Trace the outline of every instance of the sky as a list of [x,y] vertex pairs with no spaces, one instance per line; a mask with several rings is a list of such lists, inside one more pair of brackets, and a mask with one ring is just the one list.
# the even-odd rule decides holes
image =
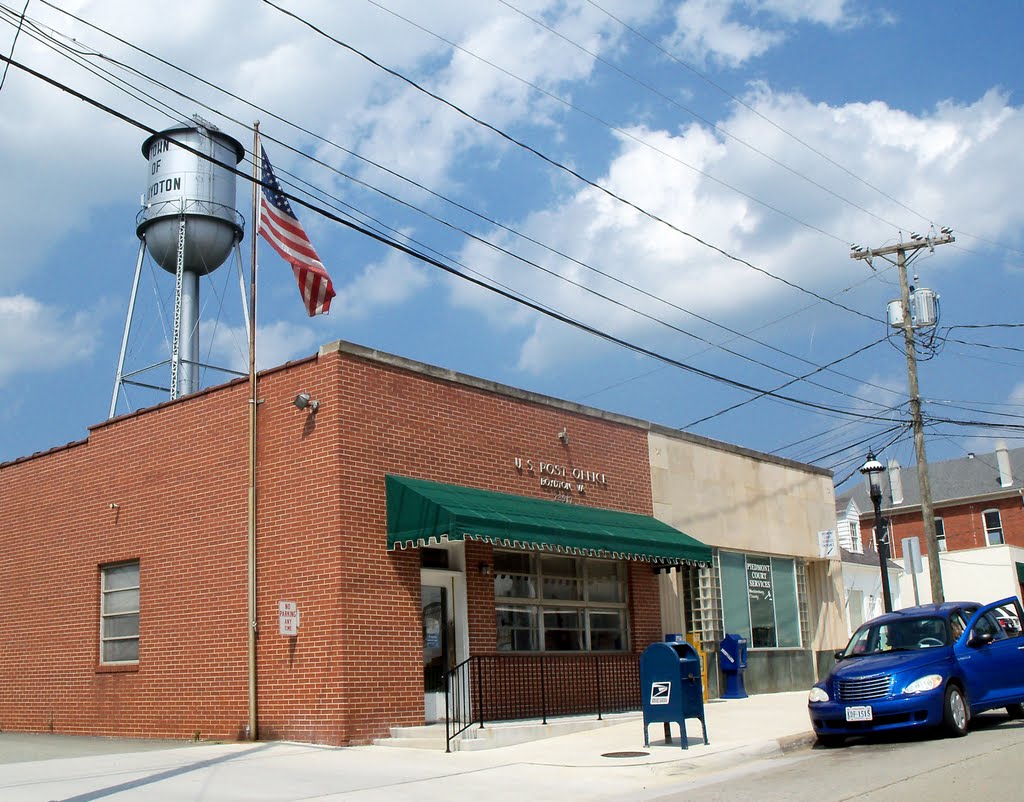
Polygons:
[[[887,304],[899,296],[898,273],[891,261],[851,259],[851,247],[882,248],[951,229],[955,242],[910,251],[909,282],[938,295],[938,325],[918,330],[918,368],[930,461],[1020,444],[1024,397],[1020,299],[1024,265],[1022,5],[834,0],[302,0],[0,2],[0,53],[9,58],[0,97],[0,463],[80,440],[108,415],[139,247],[135,222],[149,179],[141,145],[148,135],[201,117],[244,145],[249,171],[254,126],[337,290],[330,314],[308,318],[288,265],[259,240],[257,359],[262,369],[314,354],[323,343],[344,340],[457,371],[833,470],[841,488],[871,449],[906,466],[915,462],[909,424],[907,368],[902,335],[887,323]],[[245,232],[237,253],[200,283],[202,362],[245,372],[247,346],[239,284],[251,270],[251,183],[240,177],[234,189]],[[144,255],[125,369],[142,369],[168,359],[175,278]],[[118,396],[117,415],[161,403],[169,394],[128,385]],[[367,235],[367,230],[449,267],[447,271]],[[207,369],[203,386],[224,382],[231,374]],[[169,383],[167,366],[146,373],[157,386]]]

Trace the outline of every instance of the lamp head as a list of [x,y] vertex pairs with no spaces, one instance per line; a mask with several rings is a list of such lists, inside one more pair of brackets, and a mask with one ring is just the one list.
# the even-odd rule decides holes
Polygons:
[[867,488],[872,500],[881,499],[881,474],[885,469],[883,464],[877,459],[873,453],[869,451],[865,463],[859,470],[864,477],[867,484]]
[[319,407],[320,402],[318,400],[312,399],[309,393],[305,392],[302,392],[297,395],[293,401],[293,405],[300,410],[308,409],[310,414],[316,413]]

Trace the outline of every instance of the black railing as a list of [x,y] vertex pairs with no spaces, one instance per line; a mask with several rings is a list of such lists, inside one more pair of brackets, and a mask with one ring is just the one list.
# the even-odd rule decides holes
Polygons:
[[606,713],[636,710],[640,707],[639,656],[633,654],[507,655],[493,654],[472,656],[445,673],[446,751],[450,751],[451,741],[474,724],[482,728],[489,722],[539,718],[546,725],[549,717],[593,714],[599,719]]

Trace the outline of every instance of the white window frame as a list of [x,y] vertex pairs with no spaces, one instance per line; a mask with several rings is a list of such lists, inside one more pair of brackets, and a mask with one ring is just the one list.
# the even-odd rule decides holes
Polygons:
[[[107,623],[131,615],[140,616],[140,598],[141,572],[140,561],[134,560],[100,566],[100,611],[99,654],[100,663],[104,665],[138,665],[139,625],[137,621],[134,633],[113,635],[107,635]],[[130,642],[136,643],[136,655],[135,659],[119,660],[106,659],[106,648],[107,644]],[[111,570],[135,566],[137,577],[134,585],[126,585],[113,588],[108,587],[108,577]],[[107,611],[107,601],[113,593],[122,593],[126,591],[136,591],[136,605],[123,610]]]
[[863,546],[860,522],[859,520],[851,520],[850,524],[851,540],[851,549],[852,553],[861,554],[863,553]]
[[[623,561],[566,555],[555,552],[528,553],[530,569],[529,573],[517,573],[512,576],[530,577],[536,594],[530,597],[495,596],[496,612],[531,612],[531,625],[535,628],[531,640],[538,648],[527,650],[511,650],[507,653],[540,653],[563,654],[612,653],[628,652],[630,648],[629,593],[628,565]],[[545,577],[541,565],[544,557],[559,557],[573,559],[576,564],[576,578],[580,584],[581,598],[576,600],[545,598],[543,593]],[[582,648],[578,650],[562,650],[548,651],[545,647],[545,613],[556,614],[560,612],[579,614]],[[588,567],[595,563],[603,563],[616,566],[617,581],[622,589],[622,602],[589,600]],[[591,614],[619,614],[622,622],[622,648],[615,650],[592,650]],[[523,554],[523,552],[496,549],[495,553]]]
[[936,537],[938,550],[940,553],[948,550],[944,525],[944,520],[941,516],[934,519],[935,525]]
[[[986,541],[986,546],[1003,545],[1005,541],[1004,537],[1000,511],[996,508],[990,508],[982,512],[982,520],[985,531]],[[989,527],[987,518],[990,513],[994,513],[998,521],[998,527],[991,528]],[[996,532],[998,535],[998,542],[992,542],[992,536]]]

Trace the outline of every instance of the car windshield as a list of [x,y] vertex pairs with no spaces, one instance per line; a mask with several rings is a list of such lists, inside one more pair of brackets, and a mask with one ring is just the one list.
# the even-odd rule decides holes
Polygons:
[[948,646],[950,642],[949,630],[944,617],[926,617],[904,618],[882,622],[869,622],[856,631],[844,653],[844,657],[851,657],[882,653],[927,649]]

